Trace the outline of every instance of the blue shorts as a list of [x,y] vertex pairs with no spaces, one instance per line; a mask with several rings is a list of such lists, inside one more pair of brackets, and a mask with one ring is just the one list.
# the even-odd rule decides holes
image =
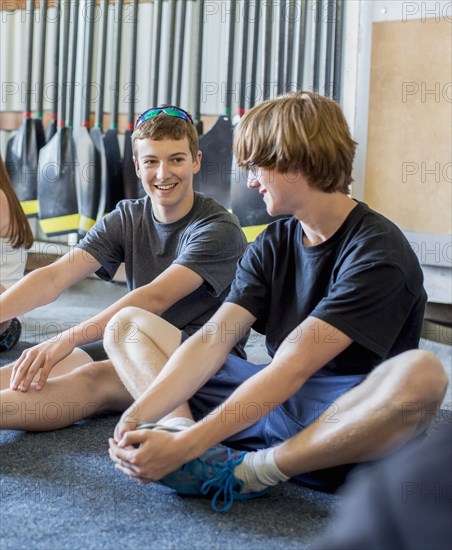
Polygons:
[[[223,442],[232,447],[247,450],[254,450],[275,446],[292,437],[314,422],[327,410],[327,415],[323,421],[328,422],[337,422],[337,406],[334,401],[343,394],[364,380],[365,375],[346,375],[342,376],[315,376],[310,378],[297,393],[284,403],[269,412],[270,404],[249,403],[240,408],[238,404],[233,408],[222,411],[225,421],[247,419],[255,423]],[[195,420],[198,421],[205,417],[228,398],[239,385],[258,372],[267,365],[255,365],[230,354],[225,364],[189,401],[190,407]],[[343,481],[353,465],[346,465],[300,476],[296,479],[312,487],[327,491],[334,491]]]

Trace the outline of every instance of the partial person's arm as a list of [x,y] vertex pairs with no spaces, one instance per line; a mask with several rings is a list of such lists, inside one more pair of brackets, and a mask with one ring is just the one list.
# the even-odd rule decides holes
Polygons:
[[[123,414],[122,421],[117,427],[116,435],[119,440],[122,435],[122,430],[131,422],[156,421],[172,411],[195,394],[223,365],[230,351],[239,340],[247,333],[255,318],[252,314],[242,307],[231,303],[224,303],[208,322],[198,331],[181,345],[173,354],[147,391]],[[141,326],[140,330],[146,333],[146,327]]]
[[[50,303],[57,299],[63,291],[86,277],[97,270],[100,266],[93,256],[77,247],[49,266],[35,270],[26,276],[0,295],[0,321],[8,320]],[[14,365],[11,380],[11,388],[16,389],[23,380],[31,363],[29,358],[39,353],[42,348],[47,346],[50,351],[55,344],[52,342],[40,344],[25,351]],[[70,354],[73,348],[55,353],[55,358],[59,355],[63,358]],[[51,366],[55,364],[61,359],[56,359]],[[25,388],[28,389],[31,379]]]
[[[159,315],[203,284],[203,278],[193,271],[183,266],[177,265],[172,265],[150,283],[129,293],[100,313],[80,324],[63,332],[59,337],[58,342],[45,342],[27,350],[23,353],[14,367],[11,388],[16,389],[20,387],[22,391],[27,391],[40,368],[41,373],[36,387],[37,391],[43,387],[54,365],[66,357],[77,347],[98,340],[103,336],[107,323],[115,313],[128,306],[137,306]],[[97,269],[99,265],[96,261]]]
[[352,342],[350,337],[325,322],[313,317],[309,317],[291,332],[279,348],[270,364],[239,386],[234,392],[219,408],[208,415],[201,424],[192,428],[190,436],[194,446],[202,448],[202,453],[214,444],[224,440],[256,422],[255,417],[251,420],[244,414],[238,414],[239,422],[236,416],[224,414],[229,410],[244,411],[250,402],[261,412],[261,417],[265,416],[296,393],[310,377],[347,348]]
[[155,314],[160,315],[180,300],[200,287],[204,282],[201,276],[184,266],[173,264],[151,282],[130,292],[97,315],[71,329],[71,337],[74,347],[99,340],[103,335],[106,327],[111,318],[122,309],[129,306],[139,307]]
[[57,299],[64,290],[85,278],[99,268],[100,264],[89,254],[81,249],[75,248],[51,265],[33,271],[11,287],[0,296],[0,321],[5,321],[26,313],[34,309],[48,304]]
[[[218,408],[192,427],[177,434],[172,434],[153,431],[115,431],[115,438],[119,443],[119,449],[112,441],[111,448],[118,458],[127,461],[133,460],[134,470],[138,476],[148,479],[159,479],[183,464],[199,456],[210,447],[256,422],[247,418],[246,414],[241,414],[251,402],[254,409],[261,410],[263,416],[295,394],[309,377],[350,345],[352,341],[349,337],[328,324],[310,316],[290,334],[281,346],[270,364],[245,382]],[[223,343],[227,328],[232,329],[238,318],[227,314],[219,319],[218,328],[223,327],[211,340],[197,333],[175,352],[150,389],[123,416],[124,428],[130,415],[132,422],[145,420],[156,421],[195,393],[221,365],[226,347]],[[224,312],[223,308],[228,308],[229,312],[246,311],[238,305],[224,304],[218,313]],[[138,450],[129,446],[138,443],[144,443]],[[253,319],[248,312],[241,319]],[[222,351],[215,351],[215,341]],[[226,414],[229,410],[239,414]],[[328,335],[327,341],[322,335]]]

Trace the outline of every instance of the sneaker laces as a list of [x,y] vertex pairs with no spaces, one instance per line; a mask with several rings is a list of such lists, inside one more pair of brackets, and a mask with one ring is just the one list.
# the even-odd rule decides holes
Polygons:
[[[211,500],[211,505],[214,511],[219,512],[226,512],[230,510],[233,504],[237,489],[240,490],[243,486],[243,482],[237,479],[234,474],[235,467],[243,461],[245,454],[244,452],[236,459],[231,459],[231,451],[228,447],[226,461],[219,462],[214,460],[211,464],[207,464],[203,459],[203,470],[211,469],[215,472],[213,476],[202,484],[201,488],[201,492],[205,495],[216,489]],[[222,496],[223,506],[217,506],[217,499]]]

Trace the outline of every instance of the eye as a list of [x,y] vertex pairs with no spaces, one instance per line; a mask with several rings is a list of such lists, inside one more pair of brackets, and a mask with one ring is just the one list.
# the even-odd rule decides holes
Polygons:
[[143,163],[147,166],[155,166],[153,165],[157,164],[157,160],[155,159],[148,159]]
[[183,157],[176,157],[172,159],[173,161],[173,162],[177,163],[181,163],[185,161],[185,158]]

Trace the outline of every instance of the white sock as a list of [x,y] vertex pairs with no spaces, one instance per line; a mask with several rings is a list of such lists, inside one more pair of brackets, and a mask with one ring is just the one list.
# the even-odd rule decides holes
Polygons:
[[279,470],[274,458],[276,447],[265,449],[247,453],[243,461],[234,470],[234,475],[244,483],[241,493],[259,492],[270,486],[274,486],[283,481],[287,481],[289,478]]
[[183,417],[173,417],[175,418],[171,418],[159,423],[161,424],[171,428],[174,428],[182,430],[187,428],[195,424],[195,420]]

